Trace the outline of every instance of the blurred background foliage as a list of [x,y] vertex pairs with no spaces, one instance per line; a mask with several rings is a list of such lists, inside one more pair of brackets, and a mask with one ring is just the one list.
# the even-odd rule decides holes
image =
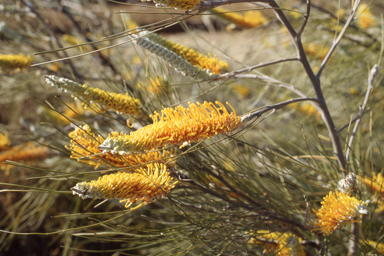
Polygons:
[[[257,108],[298,97],[289,87],[293,86],[310,97],[316,96],[299,62],[285,62],[251,71],[257,78],[243,78],[197,83],[175,71],[159,59],[131,43],[125,33],[117,34],[141,26],[154,30],[165,38],[228,62],[232,71],[261,63],[295,56],[295,49],[288,34],[269,9],[249,3],[224,6],[248,17],[257,25],[244,25],[214,12],[204,12],[184,20],[186,12],[167,8],[156,8],[152,2],[91,0],[87,1],[66,0],[50,1],[3,0],[0,4],[0,55],[26,55],[25,67],[18,70],[1,66],[0,82],[0,167],[1,171],[0,216],[0,229],[7,232],[0,233],[0,255],[166,255],[259,255],[263,252],[278,255],[289,255],[272,249],[276,241],[254,240],[258,231],[277,232],[296,235],[307,255],[346,255],[349,229],[341,229],[327,238],[310,230],[316,218],[313,209],[318,210],[323,197],[336,188],[340,173],[327,130],[316,109],[308,103],[296,103],[244,125],[229,136],[219,136],[177,151],[175,176],[182,181],[166,198],[131,212],[113,199],[95,208],[96,200],[82,200],[68,190],[78,182],[98,178],[109,166],[95,168],[70,158],[71,152],[64,147],[70,143],[68,135],[78,125],[88,124],[104,136],[113,131],[128,133],[149,123],[149,115],[164,108],[198,101],[229,102],[240,116]],[[321,81],[326,100],[337,127],[347,126],[339,133],[344,146],[349,139],[353,125],[347,125],[358,113],[365,96],[369,71],[376,62],[382,71],[384,2],[379,1],[364,1],[359,13],[324,70]],[[375,78],[367,112],[359,128],[348,164],[349,170],[363,178],[383,171],[383,74],[381,70]],[[351,5],[350,1],[313,1],[309,22],[302,37],[311,66],[317,70],[348,16]],[[113,92],[128,94],[139,99],[145,114],[138,118],[104,110],[97,106],[85,108],[68,94],[48,85],[43,76],[52,74]],[[383,199],[371,189],[359,183],[356,190],[357,197],[364,201],[370,199],[369,214],[361,220],[361,252],[368,256],[377,253],[383,234]],[[305,1],[278,1],[295,28],[300,28],[306,9]],[[307,206],[304,194],[310,203],[307,223],[305,219]],[[47,63],[29,67],[33,58],[33,64]],[[91,51],[95,53],[76,57]],[[378,243],[369,245],[369,239]],[[261,13],[246,13],[257,10]]]

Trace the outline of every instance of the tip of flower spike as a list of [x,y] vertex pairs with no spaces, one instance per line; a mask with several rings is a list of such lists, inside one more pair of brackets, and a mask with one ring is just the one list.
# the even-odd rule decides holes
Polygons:
[[90,187],[83,182],[81,183],[77,183],[76,186],[72,187],[70,190],[72,191],[73,195],[77,195],[81,198],[83,199],[94,198],[99,198],[101,197],[100,192],[95,193],[94,191],[88,189]]

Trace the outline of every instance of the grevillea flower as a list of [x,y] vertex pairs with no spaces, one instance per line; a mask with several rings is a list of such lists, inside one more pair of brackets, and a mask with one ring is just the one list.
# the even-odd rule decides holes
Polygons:
[[[76,159],[81,162],[84,162],[91,165],[95,165],[97,167],[102,164],[117,167],[133,168],[139,165],[146,165],[152,162],[167,164],[167,168],[173,168],[175,163],[169,159],[175,154],[175,151],[167,150],[146,152],[138,154],[128,154],[120,155],[119,153],[103,152],[98,148],[104,140],[103,136],[93,134],[88,124],[78,128],[69,134],[71,141],[67,149],[71,151],[71,158]],[[118,136],[118,133],[112,133],[111,136]]]
[[381,173],[376,174],[374,172],[372,178],[364,177],[365,178],[358,176],[359,181],[364,184],[369,188],[370,188],[372,192],[377,194],[377,196],[383,199],[384,197],[384,178]]
[[265,248],[262,254],[271,254],[279,256],[305,256],[305,252],[303,247],[301,243],[302,239],[298,237],[291,233],[271,232],[267,230],[259,230],[256,232],[251,232],[250,234],[252,237],[248,243],[254,246],[262,246]]
[[330,235],[333,231],[339,228],[348,223],[357,222],[356,217],[362,214],[368,214],[366,207],[367,203],[350,196],[348,194],[337,191],[334,193],[331,191],[324,199],[321,203],[323,205],[319,211],[315,211],[318,219],[314,230],[319,230],[326,235]]
[[119,172],[107,175],[101,176],[98,180],[94,180],[90,182],[77,183],[75,187],[71,188],[73,195],[78,195],[83,199],[91,198],[98,199],[120,199],[120,203],[126,202],[125,207],[128,208],[135,202],[140,201],[144,201],[134,208],[132,210],[149,203],[156,199],[166,195],[174,188],[177,183],[169,174],[165,165],[161,164],[149,164],[146,169],[142,168],[138,169],[135,173]]
[[0,152],[5,150],[8,149],[11,143],[10,139],[9,139],[7,131],[3,132],[5,133],[0,133]]
[[183,106],[179,106],[174,109],[170,108],[163,109],[161,115],[156,112],[151,116],[153,123],[133,132],[128,135],[122,134],[118,136],[111,135],[101,144],[99,148],[109,151],[138,151],[156,149],[168,145],[178,145],[182,146],[186,143],[197,142],[207,139],[218,134],[226,134],[236,129],[242,125],[241,117],[237,116],[231,105],[227,104],[232,108],[233,112],[229,114],[223,104],[216,102],[219,108],[212,103],[205,102],[201,104],[197,102],[196,104],[189,103],[189,108],[184,108]]
[[8,72],[13,73],[29,68],[31,66],[34,59],[32,56],[26,56],[22,54],[17,55],[13,55],[9,54],[8,55],[0,54],[0,72],[3,71],[6,73]]
[[97,88],[90,87],[85,84],[82,85],[71,80],[57,77],[53,75],[47,75],[46,78],[46,82],[51,85],[56,87],[65,92],[69,91],[74,98],[79,98],[89,106],[92,102],[100,104],[104,109],[109,110],[113,110],[119,113],[135,115],[140,115],[141,112],[140,107],[140,100],[123,94],[115,93],[108,92]]
[[207,56],[197,51],[177,43],[171,41],[166,39],[165,38],[154,33],[152,33],[147,36],[149,40],[164,47],[173,52],[193,65],[199,67],[204,70],[210,70],[212,74],[220,74],[224,72],[229,70],[229,66],[227,62],[223,61],[219,61],[216,56],[212,57],[210,54]]
[[232,23],[240,27],[248,28],[252,28],[260,26],[267,23],[269,21],[263,16],[262,12],[255,10],[251,10],[244,13],[243,15],[235,12],[232,12],[223,8],[219,8],[217,7],[212,9],[209,11],[221,18],[231,22]]
[[203,69],[197,66],[195,66],[174,52],[161,45],[156,43],[145,37],[148,33],[147,31],[143,31],[136,35],[131,35],[133,42],[152,53],[156,55],[178,71],[182,73],[183,75],[188,76],[195,79],[208,80],[215,77],[209,69]]
[[370,7],[366,4],[362,3],[364,4],[360,4],[357,10],[357,20],[358,24],[361,28],[366,29],[368,28],[376,25],[376,22],[374,21],[372,13],[370,11]]
[[157,4],[156,5],[157,7],[162,6],[171,7],[171,8],[187,10],[191,10],[195,8],[200,2],[202,0],[140,0],[143,2],[148,1],[152,1]]
[[26,143],[16,146],[15,146],[7,150],[2,152],[0,155],[0,168],[6,170],[8,175],[9,170],[13,167],[12,165],[4,164],[2,163],[7,160],[12,161],[17,161],[15,162],[22,161],[31,161],[44,159],[48,157],[49,153],[48,148],[43,146],[34,146],[30,143]]

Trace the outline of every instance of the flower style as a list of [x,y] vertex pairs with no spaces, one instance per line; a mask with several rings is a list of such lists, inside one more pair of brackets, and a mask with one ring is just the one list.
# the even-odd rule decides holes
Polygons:
[[151,116],[153,123],[133,132],[128,135],[122,134],[119,136],[111,135],[98,147],[101,149],[117,151],[138,151],[156,149],[168,145],[177,145],[182,146],[186,143],[197,142],[204,140],[218,134],[226,134],[236,129],[242,125],[241,117],[237,116],[231,105],[227,104],[232,108],[233,112],[229,114],[223,104],[216,102],[219,108],[212,103],[205,102],[201,105],[198,101],[196,104],[189,103],[189,109],[179,106],[174,109],[170,108],[163,109],[161,115],[156,112]]
[[263,254],[271,254],[279,256],[305,256],[305,252],[303,247],[301,243],[302,239],[298,237],[291,233],[271,232],[267,230],[258,230],[256,233],[254,232],[251,233],[252,238],[247,242],[250,244],[256,246],[260,246],[264,245],[265,247]]
[[8,149],[11,143],[10,139],[9,139],[7,131],[6,131],[2,134],[1,132],[0,135],[0,152],[4,151],[4,150]]
[[384,198],[384,178],[381,173],[375,174],[374,172],[372,178],[364,177],[357,176],[360,182],[364,184],[368,187],[382,199]]
[[21,71],[19,70],[27,69],[31,66],[34,59],[32,56],[24,56],[23,54],[15,55],[7,54],[9,55],[0,54],[0,72],[3,71],[6,73],[9,72],[11,73],[16,72],[14,73]]
[[[191,10],[195,8],[201,1],[202,0],[152,0],[156,5],[157,7],[162,6],[170,7],[172,8],[186,10]],[[143,2],[148,1],[152,1],[150,0],[140,0]]]
[[356,217],[361,214],[368,214],[366,207],[367,204],[360,200],[345,193],[340,192],[336,190],[334,194],[332,191],[326,196],[322,202],[321,201],[322,206],[320,210],[315,212],[319,221],[315,224],[317,228],[314,230],[319,230],[326,235],[330,235],[333,231],[339,228],[348,223],[357,222]]
[[[166,162],[168,168],[173,168],[175,163],[169,159],[175,154],[175,151],[169,151],[165,150],[161,151],[146,152],[141,154],[128,154],[120,155],[119,153],[103,152],[98,148],[104,140],[102,136],[92,133],[91,129],[87,124],[82,127],[77,128],[68,135],[71,139],[70,145],[65,148],[71,151],[71,158],[76,159],[81,162],[84,162],[91,165],[95,165],[97,167],[102,164],[117,167],[133,168],[139,165],[146,165],[152,162],[155,162],[165,164]],[[118,133],[112,133],[112,136],[118,136]]]
[[171,41],[164,38],[164,37],[160,36],[155,33],[147,34],[148,39],[153,42],[162,46],[175,53],[182,58],[186,60],[193,65],[199,67],[204,70],[210,70],[212,74],[220,74],[224,72],[229,70],[229,66],[227,62],[223,61],[219,61],[216,56],[212,57],[210,54],[207,56],[199,52],[187,47],[177,43]]
[[73,195],[77,195],[83,199],[91,198],[98,199],[120,199],[120,203],[126,202],[125,207],[128,208],[135,202],[139,201],[143,201],[142,203],[131,209],[133,210],[149,203],[156,199],[166,195],[174,188],[177,183],[172,177],[170,177],[166,166],[162,164],[149,164],[146,169],[142,168],[138,169],[136,173],[119,172],[103,176],[96,180],[88,182],[77,183],[75,187],[71,188]]
[[360,4],[357,10],[357,20],[358,24],[361,28],[366,29],[368,28],[376,25],[376,23],[373,18],[373,16],[368,5],[363,3],[364,4]]
[[123,94],[115,93],[108,92],[97,88],[90,87],[85,84],[82,85],[71,80],[57,77],[53,75],[47,75],[46,78],[46,82],[51,85],[55,86],[63,91],[69,91],[74,98],[79,98],[89,106],[92,102],[97,103],[107,110],[113,110],[118,113],[136,115],[140,115],[141,112],[140,107],[140,100]]
[[195,66],[174,52],[169,50],[165,47],[161,45],[156,43],[145,37],[148,33],[147,31],[143,31],[136,35],[131,35],[133,42],[138,45],[150,52],[156,55],[178,71],[181,72],[184,76],[188,76],[195,79],[208,80],[215,77],[214,76],[211,71],[207,69],[203,69],[197,66]]
[[256,10],[256,11],[252,10],[245,12],[242,16],[242,14],[232,12],[223,8],[219,8],[217,7],[212,9],[209,11],[215,14],[221,18],[231,22],[232,23],[240,27],[249,28],[259,27],[260,26],[267,23],[269,21],[263,16],[262,12]]

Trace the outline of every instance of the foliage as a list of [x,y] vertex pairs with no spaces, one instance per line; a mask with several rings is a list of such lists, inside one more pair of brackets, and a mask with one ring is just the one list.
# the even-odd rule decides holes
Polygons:
[[312,255],[372,255],[383,251],[383,145],[383,63],[382,16],[383,4],[379,1],[362,1],[331,3],[268,0],[258,1],[156,1],[145,3],[129,1],[6,1],[0,7],[5,18],[0,24],[1,99],[0,104],[0,166],[3,178],[0,184],[0,255],[26,255],[32,253],[40,255],[86,255],[90,254],[121,255]]

